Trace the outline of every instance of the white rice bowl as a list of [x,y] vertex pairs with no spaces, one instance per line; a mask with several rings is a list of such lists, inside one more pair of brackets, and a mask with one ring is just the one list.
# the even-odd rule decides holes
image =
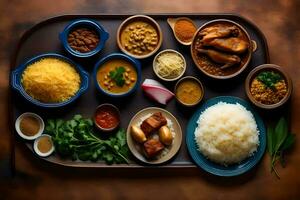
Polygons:
[[196,142],[198,146],[199,151],[211,161],[224,165],[228,165],[240,162],[251,155],[256,152],[259,145],[259,132],[254,118],[251,112],[249,111],[243,106],[239,104],[232,104],[221,102],[208,108],[199,116],[198,125],[194,133]]

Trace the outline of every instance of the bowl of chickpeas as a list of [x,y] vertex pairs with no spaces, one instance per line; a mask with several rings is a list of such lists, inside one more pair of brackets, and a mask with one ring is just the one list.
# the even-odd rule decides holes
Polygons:
[[117,42],[119,47],[122,52],[135,58],[140,59],[146,58],[151,56],[158,51],[162,43],[162,33],[161,29],[159,25],[155,20],[148,16],[144,15],[135,15],[128,18],[122,22],[118,29],[117,36]]

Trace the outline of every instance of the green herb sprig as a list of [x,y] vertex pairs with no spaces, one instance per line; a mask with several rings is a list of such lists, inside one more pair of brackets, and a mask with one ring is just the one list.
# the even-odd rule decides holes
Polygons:
[[72,120],[65,121],[60,119],[52,120],[47,121],[46,129],[46,133],[52,136],[53,143],[54,143],[56,152],[63,157],[71,157],[74,161],[78,159],[84,161],[90,160],[91,161],[104,160],[107,164],[120,163],[128,163],[129,150],[126,143],[125,133],[124,129],[120,129],[115,136],[110,138],[106,140],[103,140],[95,136],[93,132],[93,123],[91,119],[85,119],[80,115],[75,115]]
[[270,71],[264,71],[266,72],[261,72],[257,77],[258,80],[262,82],[265,86],[273,90],[275,90],[275,84],[281,80],[282,80],[282,78],[280,74]]
[[268,127],[267,134],[267,148],[269,155],[270,153],[271,161],[271,172],[274,172],[279,179],[281,178],[280,177],[275,167],[277,162],[279,160],[283,168],[285,165],[284,155],[285,151],[292,147],[295,141],[295,134],[292,134],[288,132],[288,124],[285,118],[283,116],[279,121],[275,127],[271,126]]
[[114,80],[117,86],[121,87],[125,84],[125,80],[123,75],[125,72],[126,71],[124,67],[120,66],[121,67],[114,68],[116,69],[109,72],[109,77],[113,80]]

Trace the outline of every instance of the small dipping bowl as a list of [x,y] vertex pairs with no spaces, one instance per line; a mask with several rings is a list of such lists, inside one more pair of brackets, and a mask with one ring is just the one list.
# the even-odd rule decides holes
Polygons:
[[[80,19],[74,21],[67,25],[63,31],[59,34],[59,38],[65,50],[71,54],[72,55],[76,57],[84,58],[93,56],[99,52],[103,49],[105,44],[109,37],[109,33],[97,22],[93,20],[85,19]],[[86,28],[92,30],[96,32],[99,38],[99,41],[96,47],[90,51],[84,53],[77,51],[70,46],[68,42],[68,37],[71,31],[78,29],[76,28]]]
[[[292,82],[290,78],[287,73],[283,70],[283,68],[274,64],[263,64],[253,69],[249,74],[246,79],[245,83],[245,87],[246,93],[250,101],[255,105],[260,108],[265,109],[274,109],[279,107],[286,103],[290,97],[291,96],[293,87]],[[287,85],[287,92],[285,96],[278,102],[274,104],[264,104],[256,100],[252,95],[250,90],[251,84],[252,82],[259,73],[264,71],[273,71],[278,73],[282,76],[285,81],[285,82]]]
[[[177,80],[182,77],[186,70],[186,61],[183,55],[177,51],[176,51],[172,49],[167,49],[165,50],[164,50],[158,53],[155,57],[153,61],[153,70],[157,77],[159,77],[161,80],[166,81],[173,81]],[[165,78],[161,76],[158,72],[156,68],[156,64],[158,57],[164,54],[165,53],[169,53],[167,52],[172,53],[174,53],[178,55],[182,58],[183,62],[183,68],[184,68],[182,72],[177,77],[173,78]]]
[[[152,18],[148,16],[144,15],[134,15],[124,20],[119,27],[117,33],[117,43],[121,51],[135,58],[139,59],[143,59],[151,56],[157,52],[162,44],[163,36],[161,29],[158,23]],[[156,45],[153,49],[153,50],[146,54],[142,54],[140,55],[132,53],[125,48],[124,44],[122,44],[121,36],[123,32],[129,24],[133,23],[136,22],[144,22],[152,26],[155,30],[157,34],[157,38],[158,40]]]
[[[119,126],[120,122],[120,114],[119,109],[115,106],[111,104],[107,103],[103,104],[102,104],[97,107],[93,117],[94,119],[95,126],[101,131],[106,132],[111,132],[115,130]],[[113,125],[108,127],[103,127],[102,125],[98,123],[98,120],[102,120],[104,124],[105,123],[104,121],[110,121],[109,123],[113,123]],[[116,119],[112,119],[112,117],[114,118]],[[100,116],[101,114],[101,118]]]
[[[55,149],[54,146],[51,135],[43,134],[41,135],[37,138],[35,140],[33,146],[33,150],[34,148],[35,153],[41,157],[46,157],[50,155],[54,152]],[[45,142],[50,143],[51,146],[47,151],[43,152],[43,151],[39,149],[39,143],[40,143],[42,139],[46,139],[47,141]],[[48,145],[50,144],[45,144]]]
[[[28,112],[21,114],[16,120],[15,124],[15,128],[19,136],[23,138],[24,139],[29,140],[33,140],[40,136],[43,133],[44,129],[44,122],[42,118],[38,115],[34,113]],[[27,135],[21,131],[21,129],[20,125],[22,120],[27,117],[31,117],[35,119],[36,119],[39,124],[39,129],[37,133],[31,136]]]
[[[196,78],[192,76],[186,76],[182,78],[176,83],[175,87],[174,92],[177,102],[184,106],[188,107],[192,107],[200,103],[204,96],[204,89],[202,84],[201,81]],[[179,85],[186,81],[192,81],[199,85],[201,91],[200,98],[196,101],[193,103],[187,103],[182,101],[178,96],[178,94],[177,92]]]

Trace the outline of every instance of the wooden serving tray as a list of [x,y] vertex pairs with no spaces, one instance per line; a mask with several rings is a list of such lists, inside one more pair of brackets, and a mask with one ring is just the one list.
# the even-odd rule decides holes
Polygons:
[[[161,27],[163,34],[163,42],[160,50],[167,49],[174,49],[182,53],[186,60],[187,64],[187,69],[185,75],[191,75],[200,79],[204,86],[205,93],[203,101],[216,96],[231,95],[246,99],[246,94],[244,88],[244,82],[248,73],[255,67],[264,63],[269,63],[269,56],[267,42],[262,32],[251,22],[241,16],[230,14],[147,14],[158,22]],[[115,52],[120,52],[117,46],[116,38],[117,30],[122,21],[132,15],[64,15],[45,20],[35,25],[22,36],[13,55],[11,63],[11,70],[32,57],[42,53],[53,52],[67,56],[83,66],[91,75],[95,62],[105,55]],[[211,20],[218,19],[227,19],[235,21],[244,27],[248,32],[252,40],[256,41],[257,45],[257,49],[253,54],[252,60],[246,70],[235,79],[222,81],[212,80],[199,71],[193,62],[190,52],[190,47],[179,44],[175,38],[172,31],[167,22],[167,17],[183,17],[181,16],[189,17],[195,22],[198,27]],[[74,103],[68,107],[49,110],[38,108],[28,103],[19,95],[12,91],[11,94],[11,120],[12,130],[14,130],[14,122],[19,115],[24,112],[34,112],[42,116],[45,122],[49,118],[57,118],[70,119],[76,114],[81,114],[85,117],[92,117],[97,106],[102,103],[109,102],[114,104],[119,107],[121,114],[121,127],[126,128],[131,118],[140,110],[147,107],[154,106],[161,107],[168,110],[178,119],[183,131],[183,139],[181,149],[174,159],[160,167],[195,167],[195,166],[188,154],[185,141],[186,124],[196,108],[188,109],[180,106],[174,99],[165,106],[162,106],[147,98],[139,88],[136,93],[124,99],[112,99],[101,95],[96,90],[92,77],[90,75],[90,86],[87,92],[83,95]],[[92,59],[76,59],[64,51],[59,39],[58,35],[70,21],[80,18],[89,18],[98,21],[109,32],[110,36],[103,50]],[[89,167],[130,168],[143,167],[148,166],[133,159],[129,165],[124,164],[118,165],[107,165],[104,161],[93,162],[89,162],[66,160],[62,159],[55,154],[51,156],[43,159],[47,161],[61,165],[73,167]],[[142,82],[146,78],[157,79],[152,69],[152,63],[154,56],[141,60],[142,68]],[[162,83],[172,91],[174,87],[175,83]],[[23,141],[34,154],[31,142]],[[14,133],[12,141],[19,139]]]

